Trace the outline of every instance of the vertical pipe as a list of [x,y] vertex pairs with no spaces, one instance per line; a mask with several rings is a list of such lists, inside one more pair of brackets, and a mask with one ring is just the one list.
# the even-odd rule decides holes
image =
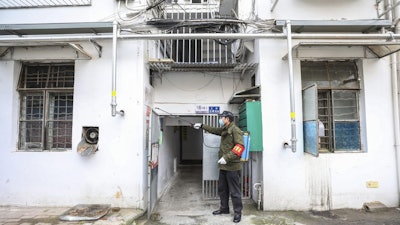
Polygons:
[[293,73],[292,50],[292,45],[291,28],[291,24],[290,20],[286,21],[287,40],[288,54],[289,74],[290,94],[290,107],[291,127],[291,136],[292,134],[291,141],[291,146],[292,152],[296,152],[296,141],[297,141],[296,137],[296,133],[295,106],[294,85]]
[[[192,40],[188,40],[188,50],[189,48],[188,53],[188,60],[189,58],[188,62],[190,63],[192,62],[191,60],[192,56],[191,47],[192,49],[191,44]],[[192,18],[192,14],[194,13],[190,12],[189,15],[189,20],[193,19]],[[189,27],[188,30],[189,28],[189,33],[192,33],[192,28]]]
[[114,21],[113,24],[113,29],[112,52],[112,91],[111,96],[112,96],[111,100],[112,114],[113,117],[116,116],[116,105],[117,107],[116,98],[116,72],[117,52],[117,41],[118,25],[117,21]]
[[[399,99],[398,78],[400,65],[396,62],[400,57],[398,51],[390,56],[391,58],[391,62],[392,94],[393,107],[394,127],[395,142],[394,145],[395,148],[396,166],[397,177],[398,191],[399,198],[398,201],[400,205],[400,147],[399,149],[400,141],[400,132],[399,103]],[[400,9],[398,5],[400,2],[399,0],[393,0],[393,5],[397,5],[392,14],[393,21],[396,21],[395,28],[395,32],[396,34],[400,33],[400,28],[397,22],[400,15]]]
[[[399,133],[400,133],[399,128],[399,107],[398,87],[397,60],[397,53],[395,53],[390,56],[391,64],[391,72],[392,94],[393,110],[394,128],[394,132],[395,140],[394,146],[396,161],[397,182],[399,195],[400,197],[400,167],[399,162],[400,164],[400,159],[399,144],[400,140]],[[400,204],[400,200],[399,198],[399,202]]]
[[270,12],[273,12],[279,0],[275,0],[270,10]]
[[385,10],[380,16],[380,17],[382,16],[386,16],[384,17],[388,20],[392,20],[392,13],[391,8],[392,10],[392,5],[391,0],[384,0],[384,10]]

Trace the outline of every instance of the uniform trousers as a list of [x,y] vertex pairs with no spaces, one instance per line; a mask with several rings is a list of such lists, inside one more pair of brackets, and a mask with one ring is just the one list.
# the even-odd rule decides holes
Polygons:
[[241,214],[242,208],[243,208],[241,196],[240,179],[240,170],[236,171],[233,171],[219,170],[219,176],[218,191],[220,198],[220,210],[229,212],[229,194],[230,194],[234,211],[235,214]]

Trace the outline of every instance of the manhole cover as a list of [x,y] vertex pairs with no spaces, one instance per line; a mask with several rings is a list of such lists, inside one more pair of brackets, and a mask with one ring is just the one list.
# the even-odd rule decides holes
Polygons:
[[111,205],[107,204],[80,204],[73,207],[65,212],[61,215],[59,217],[60,220],[72,221],[91,220],[97,220],[106,215],[110,209]]

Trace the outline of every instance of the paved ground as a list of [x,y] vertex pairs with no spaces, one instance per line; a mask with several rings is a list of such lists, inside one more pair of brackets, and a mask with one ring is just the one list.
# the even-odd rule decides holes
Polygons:
[[[138,225],[221,225],[232,224],[233,215],[226,215],[214,216],[210,213],[219,207],[219,201],[205,201],[201,199],[201,181],[192,174],[201,173],[198,168],[188,167],[183,167],[175,180],[169,189],[161,199],[150,220],[147,219],[147,215],[140,210],[111,208],[107,215],[95,221],[80,221],[76,222],[66,221],[60,221],[59,216],[66,212],[70,208],[38,207],[18,207],[0,206],[0,225],[51,225],[55,224],[64,225],[127,225],[129,224]],[[359,209],[347,209],[335,210],[327,212],[297,211],[271,212],[258,211],[256,206],[250,199],[244,202],[244,207],[242,221],[238,224],[249,225],[361,225],[400,225],[400,210],[397,208],[389,208],[379,209],[369,212]]]
[[120,225],[131,224],[139,217],[143,215],[143,211],[134,209],[123,209],[113,208],[109,210],[108,214],[101,218],[97,220],[93,221],[80,221],[76,222],[68,221],[61,221],[58,217],[64,213],[71,208],[55,207],[27,207],[5,206],[0,206],[0,225],[51,225],[55,224],[64,225],[70,225],[74,224],[78,225]]
[[[233,224],[233,214],[215,216],[211,212],[219,208],[219,201],[206,201],[201,199],[202,191],[201,180],[192,174],[201,174],[201,167],[181,167],[179,175],[169,189],[161,199],[150,220],[146,220],[147,216],[137,221],[139,224],[150,225],[220,225]],[[257,225],[261,224],[268,225],[343,225],[347,224],[352,225],[400,225],[400,210],[396,208],[377,209],[376,211],[368,212],[364,210],[350,209],[335,210],[327,212],[314,212],[310,211],[300,212],[296,211],[274,212],[270,212],[258,211],[255,203],[251,200],[245,200],[243,214],[240,224],[247,225]]]

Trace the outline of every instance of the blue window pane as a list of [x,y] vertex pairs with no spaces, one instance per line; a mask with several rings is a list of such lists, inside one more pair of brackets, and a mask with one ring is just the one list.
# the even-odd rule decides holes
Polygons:
[[335,135],[335,149],[338,150],[360,150],[360,134],[359,123],[360,122],[357,121],[353,122],[336,122],[334,123]]
[[315,156],[318,156],[318,148],[317,141],[318,141],[317,136],[317,122],[315,121],[304,121],[303,124],[304,144],[304,151],[311,154]]

